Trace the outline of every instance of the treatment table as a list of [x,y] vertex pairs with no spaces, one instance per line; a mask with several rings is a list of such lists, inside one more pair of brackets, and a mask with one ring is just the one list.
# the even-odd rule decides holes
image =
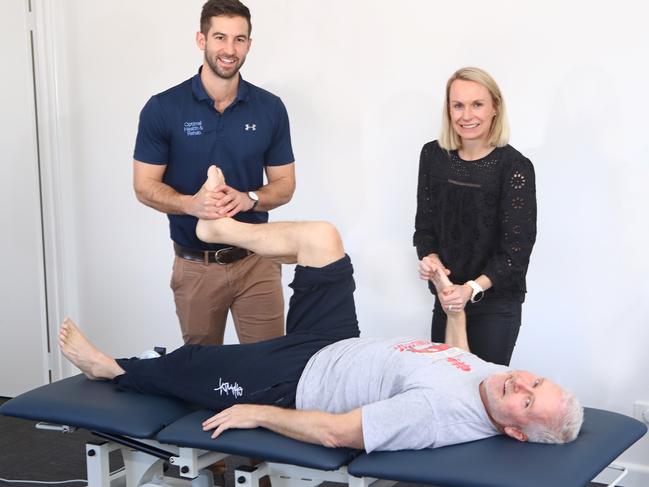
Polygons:
[[[71,432],[78,428],[87,429],[97,436],[98,440],[86,444],[88,485],[92,487],[186,486],[212,487],[212,473],[204,468],[229,455],[245,456],[265,460],[255,467],[241,467],[234,472],[237,487],[258,487],[260,477],[271,475],[273,487],[290,486],[314,486],[324,481],[342,482],[354,487],[365,487],[379,479],[383,485],[399,481],[427,484],[443,487],[512,487],[583,486],[611,464],[618,456],[646,433],[647,427],[639,421],[617,413],[585,407],[585,421],[580,435],[574,442],[564,445],[548,445],[524,443],[502,436],[430,450],[368,453],[344,448],[328,448],[296,441],[263,429],[247,430],[227,430],[216,440],[201,429],[202,421],[214,414],[174,399],[119,390],[112,382],[89,381],[82,374],[32,390],[5,403],[0,409],[2,414],[41,422],[36,427]],[[109,472],[109,452],[121,450],[125,468],[113,473]],[[165,476],[164,469],[165,462],[178,466],[182,479]],[[614,466],[623,472],[609,485],[615,485],[627,472]]]

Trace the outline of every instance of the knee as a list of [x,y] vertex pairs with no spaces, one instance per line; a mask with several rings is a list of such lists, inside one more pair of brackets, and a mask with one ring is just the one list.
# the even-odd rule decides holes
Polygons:
[[321,252],[331,254],[340,254],[343,250],[342,240],[336,227],[328,222],[323,221],[319,222],[312,222],[308,233],[313,246],[318,248]]

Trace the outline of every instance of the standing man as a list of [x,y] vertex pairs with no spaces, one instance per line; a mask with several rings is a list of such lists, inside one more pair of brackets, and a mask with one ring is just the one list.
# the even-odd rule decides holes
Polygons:
[[[250,343],[282,335],[284,328],[284,306],[279,264],[243,249],[225,244],[207,244],[198,240],[195,234],[197,219],[211,219],[227,216],[246,223],[266,223],[269,211],[290,201],[295,188],[294,159],[291,145],[288,116],[282,101],[276,96],[243,80],[239,72],[251,47],[251,26],[249,9],[237,0],[209,0],[203,7],[196,43],[204,53],[203,64],[193,78],[150,98],[141,113],[134,155],[134,189],[140,202],[168,215],[175,256],[171,284],[184,341],[188,344],[222,344],[227,312],[231,311],[240,343]],[[229,182],[210,190],[202,188],[207,167],[217,163]]]

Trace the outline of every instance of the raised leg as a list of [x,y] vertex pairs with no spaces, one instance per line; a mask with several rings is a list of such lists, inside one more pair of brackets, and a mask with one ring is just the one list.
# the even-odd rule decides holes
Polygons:
[[65,357],[82,371],[88,378],[96,380],[101,379],[111,379],[125,372],[116,362],[113,358],[108,356],[96,348],[82,333],[71,319],[65,318],[60,327],[59,338],[59,343],[61,350]]
[[[322,267],[343,257],[345,253],[340,236],[334,226],[326,222],[282,222],[262,224],[246,224],[227,217],[215,220],[199,220],[196,230],[198,238],[209,243],[224,243],[248,249],[262,256],[279,260],[285,263],[297,263],[304,266],[317,267]],[[209,190],[224,182],[222,172],[215,166],[211,166],[208,172],[208,178],[205,185]]]
[[[466,329],[466,315],[463,309],[458,311],[449,311],[445,310],[447,315],[447,320],[445,336],[445,343],[465,350],[470,351],[468,341]],[[441,268],[437,268],[433,273],[432,281],[438,294],[443,293],[446,288],[453,285]]]

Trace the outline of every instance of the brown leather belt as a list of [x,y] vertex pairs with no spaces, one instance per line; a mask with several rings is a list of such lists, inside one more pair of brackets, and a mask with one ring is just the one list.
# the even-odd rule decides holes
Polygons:
[[205,251],[186,248],[174,243],[174,247],[175,255],[184,259],[198,262],[209,263],[215,263],[223,265],[230,264],[253,254],[250,250],[237,247],[228,247],[214,251]]

